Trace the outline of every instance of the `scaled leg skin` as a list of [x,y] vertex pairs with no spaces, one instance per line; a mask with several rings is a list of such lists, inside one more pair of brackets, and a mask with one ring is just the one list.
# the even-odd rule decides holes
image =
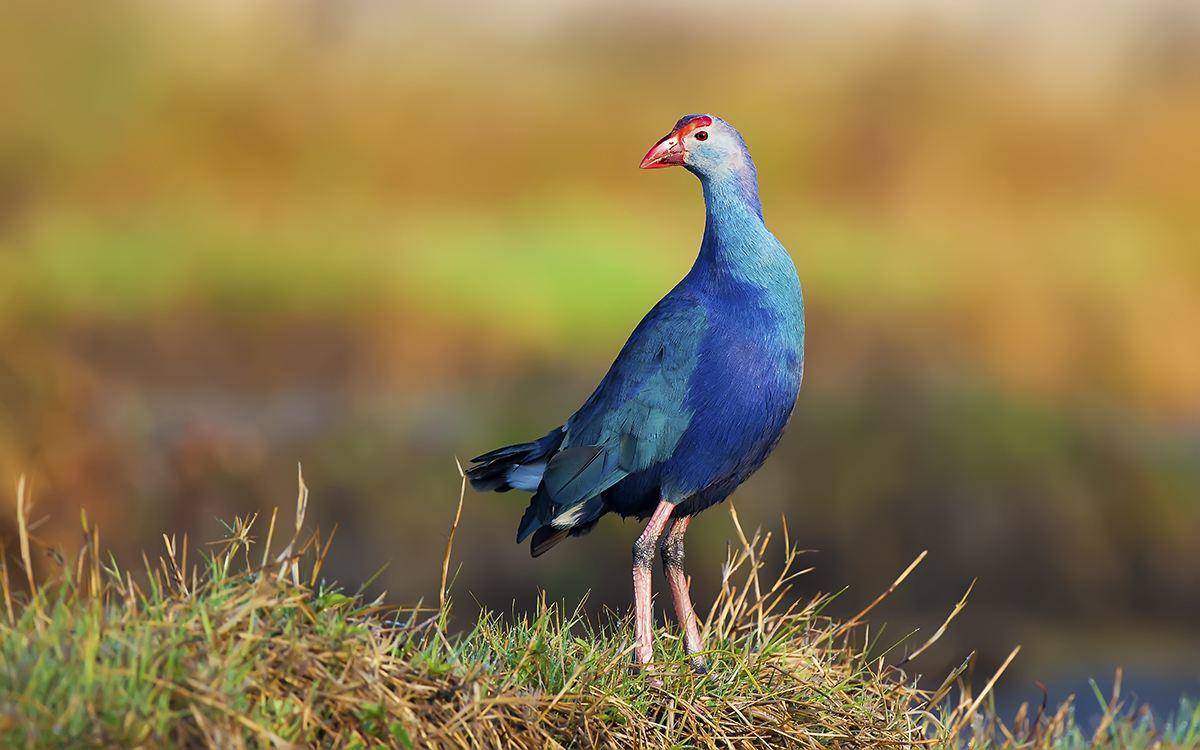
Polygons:
[[651,603],[651,564],[653,560],[656,545],[670,519],[670,515],[675,505],[666,501],[661,501],[648,521],[642,533],[633,546],[633,566],[632,570],[634,597],[635,645],[634,653],[636,662],[640,665],[647,665],[653,658],[653,613]]
[[674,519],[668,532],[661,538],[660,549],[664,571],[671,590],[677,620],[682,631],[687,652],[691,655],[693,668],[700,673],[704,673],[707,667],[704,657],[700,655],[703,649],[700,633],[698,619],[695,613],[688,588],[688,581],[683,568],[684,556],[684,536],[690,523],[691,516]]

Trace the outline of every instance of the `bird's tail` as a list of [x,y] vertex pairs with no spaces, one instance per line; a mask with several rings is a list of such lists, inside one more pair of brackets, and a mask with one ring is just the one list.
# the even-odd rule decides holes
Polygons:
[[535,531],[532,539],[530,548],[532,557],[536,558],[556,545],[565,538],[571,531],[571,529],[561,529],[550,526],[544,526]]
[[532,533],[531,553],[536,558],[559,542],[566,535],[579,535],[587,532],[606,511],[603,492],[627,476],[628,472],[620,466],[620,453],[600,446],[576,446],[559,450],[548,460],[541,483],[531,500],[518,528],[517,540],[518,544]]
[[490,491],[503,492],[513,489],[535,492],[541,482],[549,456],[557,450],[563,439],[564,434],[561,427],[553,430],[539,440],[502,447],[471,459],[472,466],[466,470],[466,475],[473,488],[479,491]]

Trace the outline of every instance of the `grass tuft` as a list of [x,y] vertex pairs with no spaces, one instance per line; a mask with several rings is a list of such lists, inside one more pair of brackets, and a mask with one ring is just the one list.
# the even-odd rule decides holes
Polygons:
[[[824,614],[830,595],[802,602],[791,595],[792,581],[805,572],[784,528],[782,566],[768,575],[763,562],[772,534],[745,534],[733,511],[739,543],[728,554],[720,593],[704,621],[711,669],[706,676],[693,675],[679,639],[669,630],[660,631],[653,678],[630,670],[631,628],[624,617],[592,622],[576,608],[542,599],[533,612],[504,616],[487,612],[459,635],[448,629],[450,603],[446,589],[453,533],[444,560],[438,607],[394,607],[327,584],[320,575],[332,538],[305,529],[308,493],[301,478],[293,532],[275,553],[277,514],[272,514],[260,544],[257,517],[230,523],[225,536],[188,562],[187,541],[164,535],[164,552],[136,573],[121,569],[101,551],[99,530],[82,517],[83,542],[74,557],[48,549],[49,570],[35,576],[32,549],[43,549],[33,532],[28,493],[22,481],[18,499],[19,558],[0,555],[0,744],[7,747],[150,746],[222,747],[636,747],[735,748],[751,747],[1200,748],[1200,707],[1184,706],[1177,719],[1159,727],[1150,714],[1122,703],[1119,678],[1109,699],[1098,692],[1106,717],[1091,733],[1076,725],[1071,701],[1056,709],[1024,707],[1007,725],[990,708],[991,690],[1004,667],[975,695],[962,677],[973,663],[970,658],[935,691],[920,690],[897,663],[907,663],[871,639],[860,615],[839,624]],[[893,592],[920,561],[919,557],[882,596]]]

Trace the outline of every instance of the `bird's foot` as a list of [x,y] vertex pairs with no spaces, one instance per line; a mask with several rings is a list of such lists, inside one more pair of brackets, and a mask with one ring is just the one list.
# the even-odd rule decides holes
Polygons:
[[632,670],[634,674],[644,676],[648,684],[657,687],[662,687],[663,683],[652,661],[653,657],[653,646],[643,646],[641,645],[635,648]]
[[709,669],[707,660],[703,656],[695,655],[690,660],[690,664],[694,673],[699,676],[704,676],[708,674]]
[[633,675],[642,677],[648,685],[655,687],[663,687],[664,682],[652,663],[635,661],[630,668]]

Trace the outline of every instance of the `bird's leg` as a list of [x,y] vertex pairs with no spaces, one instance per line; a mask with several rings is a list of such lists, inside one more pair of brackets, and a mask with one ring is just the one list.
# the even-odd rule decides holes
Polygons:
[[687,653],[692,656],[692,664],[695,671],[703,673],[706,669],[705,659],[701,656],[702,646],[698,620],[694,610],[689,591],[687,578],[683,568],[684,556],[684,537],[691,519],[689,515],[674,520],[669,531],[660,539],[660,552],[663,564],[663,568],[671,590],[676,617],[682,632]]
[[632,571],[634,596],[635,648],[634,655],[638,665],[647,665],[653,658],[653,614],[651,600],[651,567],[657,542],[666,526],[675,507],[672,503],[661,501],[653,513],[633,547],[633,564]]

